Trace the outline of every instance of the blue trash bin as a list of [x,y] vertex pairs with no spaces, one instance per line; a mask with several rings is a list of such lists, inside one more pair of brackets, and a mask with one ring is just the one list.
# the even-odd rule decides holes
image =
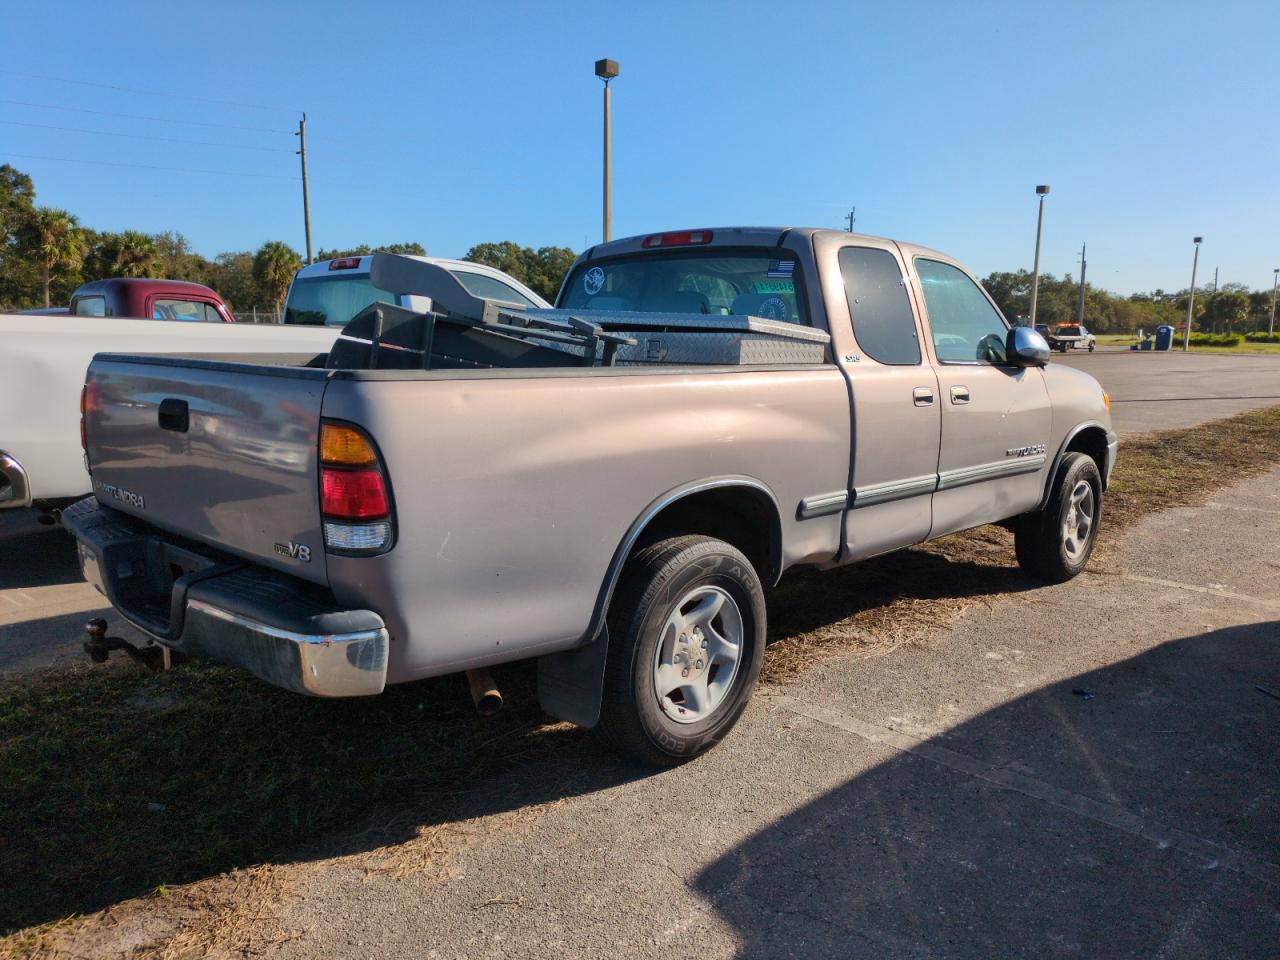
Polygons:
[[1154,349],[1158,351],[1166,351],[1171,349],[1175,330],[1174,326],[1168,325],[1160,325],[1156,327]]

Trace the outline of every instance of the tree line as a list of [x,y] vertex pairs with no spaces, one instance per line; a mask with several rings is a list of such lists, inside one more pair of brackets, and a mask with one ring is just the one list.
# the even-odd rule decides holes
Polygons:
[[[173,230],[151,235],[130,229],[117,233],[86,228],[68,211],[37,205],[32,177],[7,164],[0,166],[0,308],[19,309],[66,304],[75,288],[85,281],[109,277],[151,277],[194,281],[214,288],[238,312],[256,307],[278,310],[302,261],[298,253],[282,241],[267,241],[255,250],[225,252],[209,259],[193,251],[187,238]],[[1132,332],[1165,324],[1177,325],[1185,320],[1189,291],[1138,293],[1125,297],[1085,284],[1085,324],[1096,332]],[[551,301],[576,255],[569,248],[546,246],[535,249],[505,241],[474,245],[462,258],[505,271]],[[1271,290],[1252,291],[1244,284],[1229,283],[1216,290],[1196,288],[1195,324],[1206,332],[1227,333],[1266,329],[1271,303]],[[1040,275],[1036,321],[1052,325],[1076,320],[1079,286],[1071,276]],[[982,281],[1007,317],[1014,322],[1029,315],[1031,273],[1022,270],[992,273]],[[419,242],[318,250],[319,260],[378,252],[426,255]]]
[[[187,238],[175,230],[152,234],[131,230],[118,232],[98,231],[81,224],[70,211],[37,205],[33,179],[27,174],[7,164],[0,166],[0,309],[24,309],[66,305],[75,289],[86,281],[111,277],[166,278],[200,283],[215,289],[235,312],[259,308],[278,311],[302,258],[292,247],[282,241],[266,241],[255,250],[223,252],[210,259],[195,252]],[[463,258],[504,270],[549,300],[554,298],[560,282],[577,255],[567,247],[526,248],[507,241],[476,245]],[[320,260],[382,252],[425,256],[426,250],[416,241],[373,246],[366,245],[318,250]]]

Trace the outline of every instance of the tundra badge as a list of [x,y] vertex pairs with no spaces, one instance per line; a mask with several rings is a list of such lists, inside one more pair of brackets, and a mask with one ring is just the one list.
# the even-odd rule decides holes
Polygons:
[[1046,453],[1046,444],[1037,444],[1019,447],[1009,448],[1006,452],[1006,456],[1011,457],[1024,457]]
[[278,543],[274,543],[274,549],[277,554],[299,560],[303,562],[310,562],[311,558],[311,548],[308,546],[290,541],[286,544]]

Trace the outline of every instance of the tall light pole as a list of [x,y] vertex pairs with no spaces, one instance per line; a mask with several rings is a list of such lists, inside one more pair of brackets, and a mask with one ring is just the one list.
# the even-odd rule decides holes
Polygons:
[[603,93],[603,240],[607,243],[611,238],[612,205],[611,184],[611,104],[610,81],[619,75],[618,61],[602,59],[595,62],[594,69],[595,75],[603,81],[604,88]]
[[1037,224],[1035,254],[1033,268],[1033,276],[1031,296],[1029,326],[1035,328],[1038,296],[1039,268],[1044,205],[1044,197],[1050,193],[1050,185],[1036,185],[1036,193],[1039,197],[1039,210]]
[[1280,267],[1273,271],[1273,293],[1270,312],[1269,327],[1268,332],[1269,336],[1274,336],[1274,331],[1277,295],[1277,285],[1280,284]]
[[1193,262],[1186,324],[1184,332],[1184,352],[1189,351],[1189,339],[1191,330],[1195,292],[1195,286],[1196,270],[1198,262],[1198,250],[1203,238],[1198,236],[1193,238],[1194,247]]

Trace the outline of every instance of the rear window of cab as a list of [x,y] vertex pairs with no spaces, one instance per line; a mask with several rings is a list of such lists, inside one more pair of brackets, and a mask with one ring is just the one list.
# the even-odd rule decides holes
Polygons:
[[803,295],[801,269],[792,251],[762,248],[738,249],[713,248],[695,251],[687,250],[658,253],[640,253],[581,263],[571,275],[564,288],[559,307],[569,309],[722,315],[746,315],[805,325],[809,323]]

